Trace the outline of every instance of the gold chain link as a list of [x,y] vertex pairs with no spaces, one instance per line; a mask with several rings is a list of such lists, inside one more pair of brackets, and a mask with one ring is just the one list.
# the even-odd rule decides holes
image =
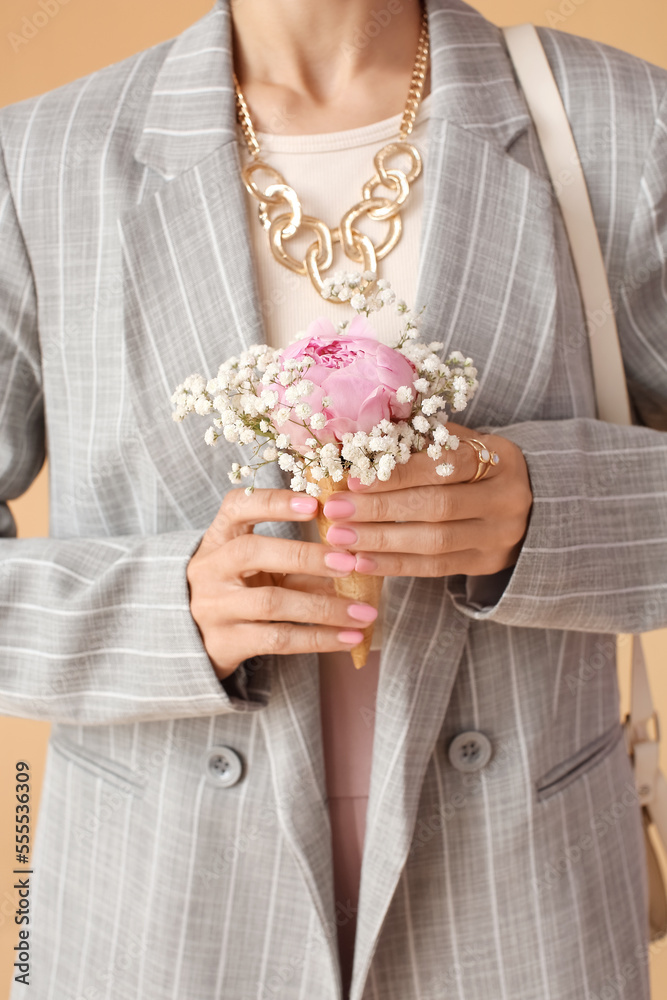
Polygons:
[[[374,157],[375,173],[362,187],[362,198],[344,214],[338,227],[331,229],[320,219],[304,214],[298,197],[279,172],[261,159],[261,151],[247,105],[235,74],[237,117],[252,159],[242,167],[242,176],[247,192],[258,201],[258,219],[267,232],[270,248],[276,260],[296,273],[309,276],[317,292],[326,298],[322,273],[333,265],[333,244],[340,243],[347,258],[362,264],[362,271],[372,271],[376,278],[361,285],[365,292],[377,278],[377,262],[385,257],[399,242],[402,231],[401,209],[408,199],[412,182],[418,178],[422,170],[422,158],[417,148],[406,140],[412,131],[423,91],[428,62],[429,40],[427,12],[423,5],[418,48],[398,139],[382,147]],[[301,262],[286,250],[283,242],[292,239],[298,232],[309,230],[315,234],[315,239],[308,247]],[[388,230],[383,240],[376,244],[353,226],[363,216],[374,222],[388,222]],[[387,160],[398,155],[408,156],[411,164],[407,171],[385,165]],[[381,185],[395,192],[395,197],[373,197],[372,190]],[[260,171],[266,171],[271,182],[262,189],[254,178]],[[269,208],[276,208],[278,214],[271,218]]]

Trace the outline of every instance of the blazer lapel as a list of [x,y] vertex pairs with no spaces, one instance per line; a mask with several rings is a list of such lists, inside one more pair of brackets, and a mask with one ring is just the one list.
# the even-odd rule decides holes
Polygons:
[[[229,0],[219,0],[210,12],[176,39],[154,82],[136,157],[161,175],[165,184],[139,206],[124,213],[119,224],[125,271],[125,312],[128,370],[139,429],[153,464],[184,525],[207,526],[228,488],[227,467],[242,454],[231,445],[208,449],[203,443],[203,420],[174,424],[169,418],[169,395],[191,370],[213,375],[221,360],[265,338],[247,233],[246,196],[241,180],[232,82]],[[457,419],[474,427],[535,418],[548,383],[554,342],[556,277],[550,182],[508,155],[511,145],[531,124],[498,29],[462,0],[427,0],[431,38],[431,117],[423,183],[425,197],[416,305],[426,305],[422,337],[471,354],[481,373],[479,395]],[[445,580],[391,578],[386,581],[388,635],[382,654],[351,1000],[361,1000],[378,937],[408,855],[425,772],[441,729],[469,624],[446,597]],[[286,658],[272,684],[272,707],[263,722],[278,798],[292,788],[279,817],[313,898],[334,969],[336,965],[332,877],[318,701],[319,691],[316,656]],[[261,486],[282,487],[287,483],[276,464],[262,470]],[[299,537],[291,524],[267,527],[281,537]]]

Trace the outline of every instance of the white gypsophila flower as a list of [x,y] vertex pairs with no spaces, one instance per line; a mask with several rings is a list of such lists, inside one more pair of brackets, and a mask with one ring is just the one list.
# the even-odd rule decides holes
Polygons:
[[214,396],[218,393],[220,386],[217,378],[213,378],[208,380],[206,384],[206,391],[209,395]]
[[428,397],[423,400],[421,405],[421,409],[424,414],[428,416],[435,414],[439,408],[438,397]]
[[344,476],[344,471],[342,467],[338,468],[338,467],[331,470],[331,477],[334,482],[338,482],[342,480]]
[[315,430],[320,430],[324,428],[327,422],[327,420],[324,414],[320,412],[316,412],[318,413],[314,413],[310,419],[310,423],[311,427]]
[[405,403],[413,401],[413,390],[410,386],[402,385],[396,391],[396,398],[399,403]]
[[417,392],[422,393],[427,392],[430,387],[430,383],[428,379],[421,377],[413,381],[413,386]]
[[291,471],[294,467],[294,459],[292,455],[282,452],[278,457],[278,464],[281,469],[285,471]]
[[451,475],[454,471],[454,466],[449,463],[443,463],[445,464],[438,465],[435,470],[438,475],[442,477],[447,477]]
[[377,477],[382,481],[387,481],[396,465],[396,461],[393,455],[384,454],[379,461],[377,471]]
[[189,376],[184,380],[183,385],[184,390],[192,392],[193,395],[198,395],[205,391],[206,381],[203,377],[197,374],[194,374]]
[[357,311],[363,310],[366,306],[366,298],[362,293],[357,293],[350,298],[350,303],[351,307]]
[[307,402],[303,402],[296,405],[295,410],[297,416],[304,420],[312,414],[312,407]]
[[276,448],[270,445],[263,449],[261,456],[264,461],[268,462],[272,462],[276,460],[278,456],[278,452]]
[[253,494],[254,490],[254,485],[250,485],[245,488],[244,493],[249,496]]
[[299,396],[298,385],[293,383],[294,384],[289,385],[285,392],[284,397],[286,402],[292,405],[297,403]]
[[260,396],[262,403],[265,404],[264,408],[271,409],[276,406],[279,400],[278,394],[275,390],[269,389],[263,389]]
[[425,371],[428,373],[433,374],[437,373],[440,362],[436,355],[427,355],[422,361],[420,366],[421,370]]
[[437,444],[444,445],[450,436],[449,432],[445,425],[441,424],[437,424],[433,430],[433,436],[434,440]]
[[172,412],[172,419],[177,422],[183,421],[187,415],[187,411],[183,408],[179,408]]
[[316,438],[312,437],[305,438],[305,445],[312,449],[316,448],[318,443]]
[[297,473],[292,478],[290,483],[290,487],[293,491],[297,492],[301,492],[305,490],[307,481],[303,476]]
[[320,496],[321,490],[319,486],[315,483],[308,481],[306,483],[306,493],[311,496],[316,498]]
[[280,427],[288,421],[290,416],[290,410],[286,407],[282,407],[272,413],[272,422],[276,427]]
[[289,434],[282,433],[277,435],[275,439],[275,446],[280,449],[286,449],[290,447],[290,438]]
[[228,472],[228,477],[230,481],[234,484],[240,483],[240,470],[235,470],[237,471],[232,471]]
[[324,469],[319,465],[311,465],[309,468],[310,476],[314,479],[319,481],[321,479],[325,477],[326,473]]
[[303,378],[294,384],[294,388],[297,398],[298,398],[310,395],[314,389],[314,383],[306,378]]
[[263,434],[267,434],[270,428],[270,424],[267,420],[263,419],[260,422],[260,430]]
[[447,441],[447,448],[450,450],[457,450],[460,444],[460,440],[458,436],[450,434]]
[[322,447],[321,452],[321,457],[324,461],[335,460],[338,456],[338,449],[335,444],[331,443],[327,443]]
[[195,412],[203,416],[211,412],[213,408],[211,400],[206,396],[201,395],[196,398],[194,406]]
[[442,455],[442,445],[435,443],[428,446],[427,451],[428,456],[434,460],[439,460]]
[[215,445],[218,436],[214,428],[215,427],[210,426],[206,431],[204,437],[205,443],[211,446]]
[[223,435],[228,442],[232,443],[236,443],[239,439],[239,434],[236,428],[231,425],[226,425],[223,430]]
[[252,474],[252,470],[249,466],[245,465],[240,468],[240,476],[243,478],[247,478]]
[[323,409],[326,408],[330,407],[332,403],[332,400],[330,396],[323,396],[321,402]]
[[252,428],[244,427],[239,431],[239,439],[241,444],[247,444],[251,442],[256,439],[256,432]]
[[394,292],[390,289],[386,289],[380,293],[379,298],[382,303],[386,305],[392,305],[396,300],[396,296]]
[[[418,413],[412,420],[412,424],[414,428],[418,431],[422,433],[427,433],[430,428],[430,424],[426,417]],[[423,403],[422,406],[423,409]]]

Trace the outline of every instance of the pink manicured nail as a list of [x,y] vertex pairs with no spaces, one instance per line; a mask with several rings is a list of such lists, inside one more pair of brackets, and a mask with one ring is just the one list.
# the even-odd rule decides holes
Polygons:
[[334,499],[328,501],[324,506],[323,510],[326,517],[330,519],[343,519],[351,517],[355,512],[355,506],[349,501],[345,499]]
[[348,607],[347,611],[350,616],[355,619],[366,622],[370,622],[375,620],[378,614],[378,610],[369,605],[353,604]]
[[360,479],[351,476],[348,480],[348,489],[358,490],[362,490],[367,488],[361,481]]
[[378,568],[378,564],[374,559],[364,556],[356,555],[355,570],[360,573],[369,573],[374,571]]
[[337,637],[339,641],[355,645],[362,642],[364,638],[363,632],[352,630],[346,630],[338,633]]
[[333,526],[328,529],[326,537],[327,542],[334,545],[342,545],[346,546],[355,543],[358,539],[357,533],[353,529],[337,526]]
[[312,497],[295,497],[290,499],[290,505],[291,509],[298,513],[311,514],[317,510],[318,502],[316,498]]
[[339,571],[348,573],[354,570],[356,561],[354,554],[343,552],[330,552],[325,555],[324,560],[326,565],[330,568]]

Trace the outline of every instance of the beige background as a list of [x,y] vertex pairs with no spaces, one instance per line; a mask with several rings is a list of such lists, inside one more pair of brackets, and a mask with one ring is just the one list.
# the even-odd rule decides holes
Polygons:
[[[46,91],[176,34],[211,8],[214,0],[96,0],[4,0],[0,9],[0,106]],[[667,67],[667,5],[659,0],[555,0],[477,0],[473,5],[496,24],[509,24],[530,21],[603,41]],[[14,762],[19,759],[29,760],[34,774],[33,805],[36,809],[48,728],[47,724],[0,717],[0,922],[0,1000],[6,1000],[13,972],[11,956],[17,930],[12,917],[17,902],[12,888],[13,798],[12,787]],[[48,535],[48,479],[45,467],[27,494],[12,504],[20,536]],[[667,632],[650,634],[650,671],[655,700],[667,717],[667,671],[659,670],[667,655]],[[657,1000],[667,995],[667,941],[651,948],[652,997]],[[622,644],[620,673],[625,711],[627,668]],[[663,769],[667,772],[667,739],[663,748]]]

